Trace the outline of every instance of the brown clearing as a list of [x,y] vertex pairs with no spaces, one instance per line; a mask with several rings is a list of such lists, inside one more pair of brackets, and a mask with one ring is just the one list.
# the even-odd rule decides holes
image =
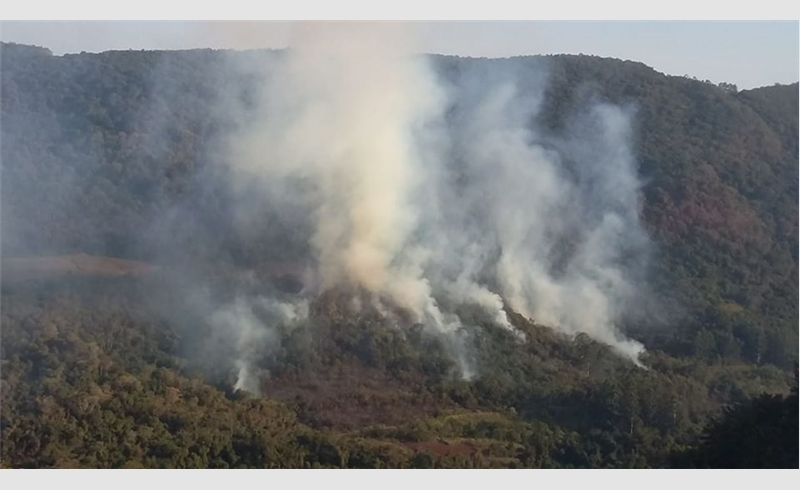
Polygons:
[[14,282],[47,279],[55,279],[66,276],[103,277],[142,276],[159,268],[154,265],[136,261],[79,253],[69,255],[42,257],[10,258],[2,259],[2,282]]

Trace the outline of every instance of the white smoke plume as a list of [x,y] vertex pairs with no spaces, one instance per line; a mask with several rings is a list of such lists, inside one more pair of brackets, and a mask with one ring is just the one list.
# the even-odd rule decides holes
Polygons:
[[210,321],[215,328],[234,338],[236,342],[235,349],[236,357],[234,364],[237,370],[237,379],[234,389],[256,394],[260,394],[260,378],[266,374],[258,368],[258,358],[267,354],[272,346],[276,345],[279,338],[278,326],[291,326],[307,317],[308,313],[307,303],[300,301],[296,303],[282,302],[272,298],[260,298],[252,299],[236,298],[231,304],[223,306],[214,312]]
[[[411,34],[392,24],[314,24],[299,26],[289,49],[263,75],[253,118],[229,140],[229,162],[235,189],[264,194],[294,215],[303,210],[310,229],[306,240],[313,253],[319,290],[339,289],[365,292],[386,309],[400,308],[447,342],[467,379],[477,370],[469,360],[464,320],[455,311],[460,304],[481,308],[496,325],[523,339],[507,318],[506,308],[571,335],[584,332],[637,362],[643,346],[626,338],[616,327],[637,292],[628,270],[630,258],[642,256],[648,244],[638,220],[639,187],[631,147],[630,111],[613,106],[588,103],[561,135],[537,129],[537,119],[546,84],[522,79],[512,72],[491,75],[467,72],[447,83],[432,70],[430,59],[414,54]],[[239,388],[255,391],[250,350],[264,341],[262,329],[247,312],[247,305],[235,305],[216,319],[224,323],[239,321],[242,343]],[[533,82],[534,92],[522,94],[517,86]]]
[[643,348],[639,343],[624,338],[614,325],[622,317],[624,304],[636,294],[623,266],[626,259],[637,259],[648,245],[638,219],[639,186],[630,149],[630,115],[622,108],[594,103],[579,115],[566,136],[550,137],[535,128],[539,100],[521,97],[512,83],[501,83],[484,89],[483,97],[466,101],[458,139],[457,157],[464,162],[462,169],[467,181],[454,209],[466,212],[476,230],[472,235],[485,237],[483,255],[496,257],[491,271],[501,295],[512,309],[523,315],[572,334],[584,332],[636,361]]
[[416,319],[443,334],[454,335],[460,326],[456,318],[442,314],[432,294],[429,281],[424,277],[424,264],[427,254],[424,246],[411,240],[419,224],[418,190],[424,181],[428,152],[415,137],[436,123],[444,107],[443,94],[423,60],[407,50],[406,34],[397,28],[361,25],[342,31],[337,25],[317,24],[301,27],[296,40],[266,84],[260,106],[265,117],[232,142],[232,163],[239,178],[265,186],[265,192],[280,192],[287,181],[304,183],[308,193],[298,197],[299,205],[310,208],[315,229],[309,241],[315,250],[322,290],[343,286],[357,287],[414,314]]

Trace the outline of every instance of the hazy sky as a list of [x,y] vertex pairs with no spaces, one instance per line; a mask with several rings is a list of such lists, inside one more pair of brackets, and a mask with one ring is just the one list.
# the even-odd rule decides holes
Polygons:
[[[717,22],[625,22],[577,21],[493,22],[427,22],[414,24],[420,51],[467,56],[501,57],[528,54],[582,53],[641,61],[661,72],[677,75],[686,74],[715,82],[732,82],[743,88],[799,81],[800,38],[797,21],[763,22],[723,21]],[[257,47],[280,48],[288,46],[291,33],[291,24],[283,22],[147,22],[131,21],[109,22],[3,22],[0,26],[0,38],[4,41],[32,44],[48,47],[56,54],[86,51],[93,52],[115,49],[253,48]]]

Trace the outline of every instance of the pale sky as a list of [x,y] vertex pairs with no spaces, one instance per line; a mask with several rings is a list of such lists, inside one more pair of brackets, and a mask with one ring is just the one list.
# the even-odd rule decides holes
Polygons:
[[[800,68],[800,36],[797,21],[721,21],[673,22],[665,21],[619,22],[597,21],[554,21],[460,22],[413,22],[420,51],[464,56],[495,57],[536,54],[581,53],[639,61],[667,74],[692,76],[717,82],[736,83],[740,89],[798,81]],[[284,22],[177,22],[173,21],[57,22],[1,22],[0,37],[3,41],[37,45],[49,48],[56,54],[134,49],[244,48],[284,48],[289,44],[291,24]]]

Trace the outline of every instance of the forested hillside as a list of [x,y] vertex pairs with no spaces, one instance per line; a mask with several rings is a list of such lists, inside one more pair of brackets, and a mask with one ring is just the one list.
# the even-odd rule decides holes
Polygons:
[[[645,345],[644,368],[632,365],[586,335],[566,336],[508,310],[510,322],[527,336],[526,343],[499,329],[475,329],[472,333],[481,371],[473,381],[457,379],[445,348],[414,326],[404,330],[385,328],[385,319],[369,312],[352,316],[333,293],[311,299],[308,324],[284,333],[259,361],[270,375],[262,381],[260,397],[232,391],[231,372],[212,361],[229,346],[199,340],[213,336],[202,308],[193,313],[175,290],[199,277],[214,279],[207,295],[231,295],[231,284],[260,287],[254,276],[282,292],[293,290],[307,253],[294,237],[290,217],[265,213],[246,241],[236,239],[235,198],[216,178],[220,139],[241,121],[218,109],[232,93],[247,107],[256,74],[236,69],[243,61],[259,66],[282,52],[135,51],[55,56],[43,48],[4,44],[0,53],[0,115],[2,283],[2,465],[6,467],[88,466],[205,467],[764,467],[797,465],[798,252],[798,84],[746,90],[661,74],[640,63],[584,56],[525,57],[497,60],[432,56],[438,75],[454,83],[465,70],[542,69],[547,73],[547,89],[538,123],[556,133],[585,98],[611,102],[634,110],[634,149],[643,186],[642,218],[654,245],[648,275],[654,306],[624,326],[627,334]],[[35,256],[99,255],[154,264],[147,274],[103,277],[74,273],[30,281],[5,280],[6,268]],[[746,430],[759,435],[742,454],[726,452]]]

